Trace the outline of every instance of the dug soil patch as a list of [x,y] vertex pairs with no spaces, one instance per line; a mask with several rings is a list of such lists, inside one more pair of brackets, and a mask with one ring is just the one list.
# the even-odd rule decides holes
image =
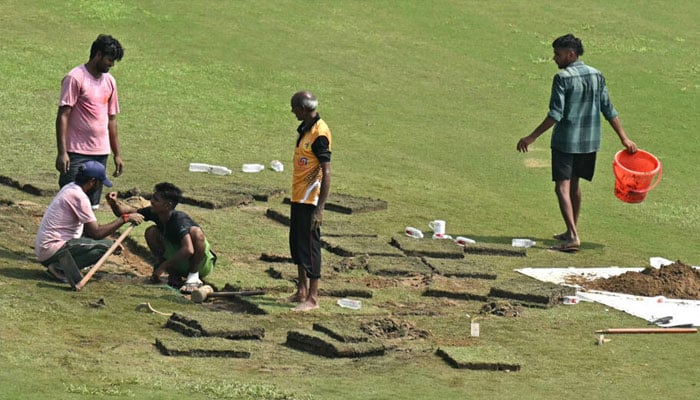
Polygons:
[[677,299],[700,300],[700,270],[694,268],[679,261],[669,265],[657,268],[647,268],[640,272],[627,272],[617,276],[605,279],[599,279],[581,283],[586,289],[599,290],[650,297],[663,296],[668,298]]
[[404,321],[389,317],[368,322],[362,323],[360,329],[369,336],[382,339],[415,339],[426,338],[431,335],[428,331],[416,328],[415,324],[409,321]]

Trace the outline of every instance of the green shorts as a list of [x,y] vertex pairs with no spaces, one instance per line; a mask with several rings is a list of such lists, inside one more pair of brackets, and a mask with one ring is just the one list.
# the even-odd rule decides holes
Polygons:
[[[213,271],[217,258],[215,254],[211,251],[211,247],[208,241],[205,238],[205,256],[198,268],[199,276],[201,280]],[[176,246],[165,240],[165,251],[164,256],[167,260],[171,258],[180,250],[180,246]],[[187,261],[178,262],[175,267],[178,274],[185,277],[189,274],[190,266]]]

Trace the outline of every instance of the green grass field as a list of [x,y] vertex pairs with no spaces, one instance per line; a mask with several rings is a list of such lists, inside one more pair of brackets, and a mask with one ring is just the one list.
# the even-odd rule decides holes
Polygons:
[[[190,194],[224,191],[243,184],[288,188],[297,123],[288,102],[296,90],[309,89],[319,97],[319,110],[333,132],[333,192],[388,201],[388,210],[348,217],[326,213],[327,223],[359,227],[388,240],[409,225],[428,231],[428,220],[446,219],[448,233],[493,243],[510,243],[511,238],[528,237],[539,242],[524,258],[495,260],[500,277],[516,277],[513,268],[539,266],[645,266],[654,255],[700,266],[700,213],[696,134],[698,129],[700,12],[695,1],[585,1],[577,3],[453,1],[169,1],[0,1],[0,174],[43,188],[56,188],[54,127],[61,77],[74,66],[87,61],[90,44],[100,32],[115,35],[125,47],[125,57],[112,71],[119,86],[121,112],[118,121],[126,172],[114,180],[117,191],[136,187],[148,192],[156,182],[171,181]],[[26,213],[26,221],[0,213],[0,389],[0,399],[77,399],[81,398],[194,399],[464,399],[657,398],[696,399],[699,394],[697,364],[700,348],[697,335],[640,335],[616,337],[604,346],[594,346],[595,329],[643,325],[647,322],[596,304],[527,311],[521,318],[483,320],[480,344],[504,347],[523,365],[518,373],[456,370],[434,355],[436,348],[468,343],[468,315],[479,309],[481,303],[422,298],[416,290],[396,288],[365,302],[367,314],[386,315],[382,304],[389,302],[440,309],[440,317],[417,315],[409,318],[433,335],[380,358],[334,360],[309,355],[283,347],[286,331],[347,314],[326,297],[319,312],[299,316],[280,306],[260,320],[268,332],[259,355],[250,360],[163,357],[152,347],[167,318],[132,311],[138,303],[148,301],[159,309],[182,312],[202,310],[176,294],[148,285],[96,281],[77,294],[45,279],[31,248],[38,215]],[[583,246],[577,255],[547,252],[552,235],[564,230],[551,183],[549,133],[540,138],[527,154],[516,153],[516,143],[545,118],[552,75],[556,73],[550,42],[569,31],[584,40],[584,61],[604,72],[612,100],[631,139],[663,162],[663,179],[642,204],[628,205],[613,196],[612,157],[622,146],[606,124],[594,182],[582,184],[583,204],[579,226]],[[212,210],[183,206],[204,228],[223,259],[213,281],[255,287],[263,280],[257,255],[287,252],[287,230],[264,217],[265,202],[254,206]],[[230,177],[188,173],[189,162],[223,165],[235,170]],[[241,163],[268,164],[277,158],[285,164],[285,173],[242,174]],[[51,201],[0,184],[0,200],[29,200],[44,206]],[[88,304],[103,297],[109,306],[98,310]],[[98,219],[112,218],[101,210]]]

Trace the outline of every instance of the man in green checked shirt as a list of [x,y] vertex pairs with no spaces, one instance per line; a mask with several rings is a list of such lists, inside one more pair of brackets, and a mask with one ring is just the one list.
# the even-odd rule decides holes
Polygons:
[[566,232],[553,236],[563,243],[551,248],[555,250],[569,252],[577,251],[581,245],[577,225],[581,203],[581,192],[579,184],[579,177],[591,181],[595,170],[596,154],[600,149],[601,135],[601,113],[610,124],[629,153],[637,152],[637,145],[628,138],[609,97],[604,78],[601,72],[577,59],[584,52],[581,40],[569,33],[556,39],[552,44],[554,51],[553,58],[560,70],[554,77],[553,81],[548,114],[544,120],[531,134],[520,139],[516,150],[527,153],[529,145],[550,128],[554,126],[551,142],[552,160],[552,178],[554,182],[560,210],[567,228]]

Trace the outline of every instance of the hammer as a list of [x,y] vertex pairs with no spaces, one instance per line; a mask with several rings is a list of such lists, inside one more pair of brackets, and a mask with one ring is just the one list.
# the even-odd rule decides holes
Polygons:
[[264,295],[266,292],[262,290],[243,291],[231,292],[215,292],[213,288],[209,285],[203,285],[203,286],[191,292],[191,299],[197,303],[203,303],[206,299],[216,297],[229,298],[233,297],[259,295]]

